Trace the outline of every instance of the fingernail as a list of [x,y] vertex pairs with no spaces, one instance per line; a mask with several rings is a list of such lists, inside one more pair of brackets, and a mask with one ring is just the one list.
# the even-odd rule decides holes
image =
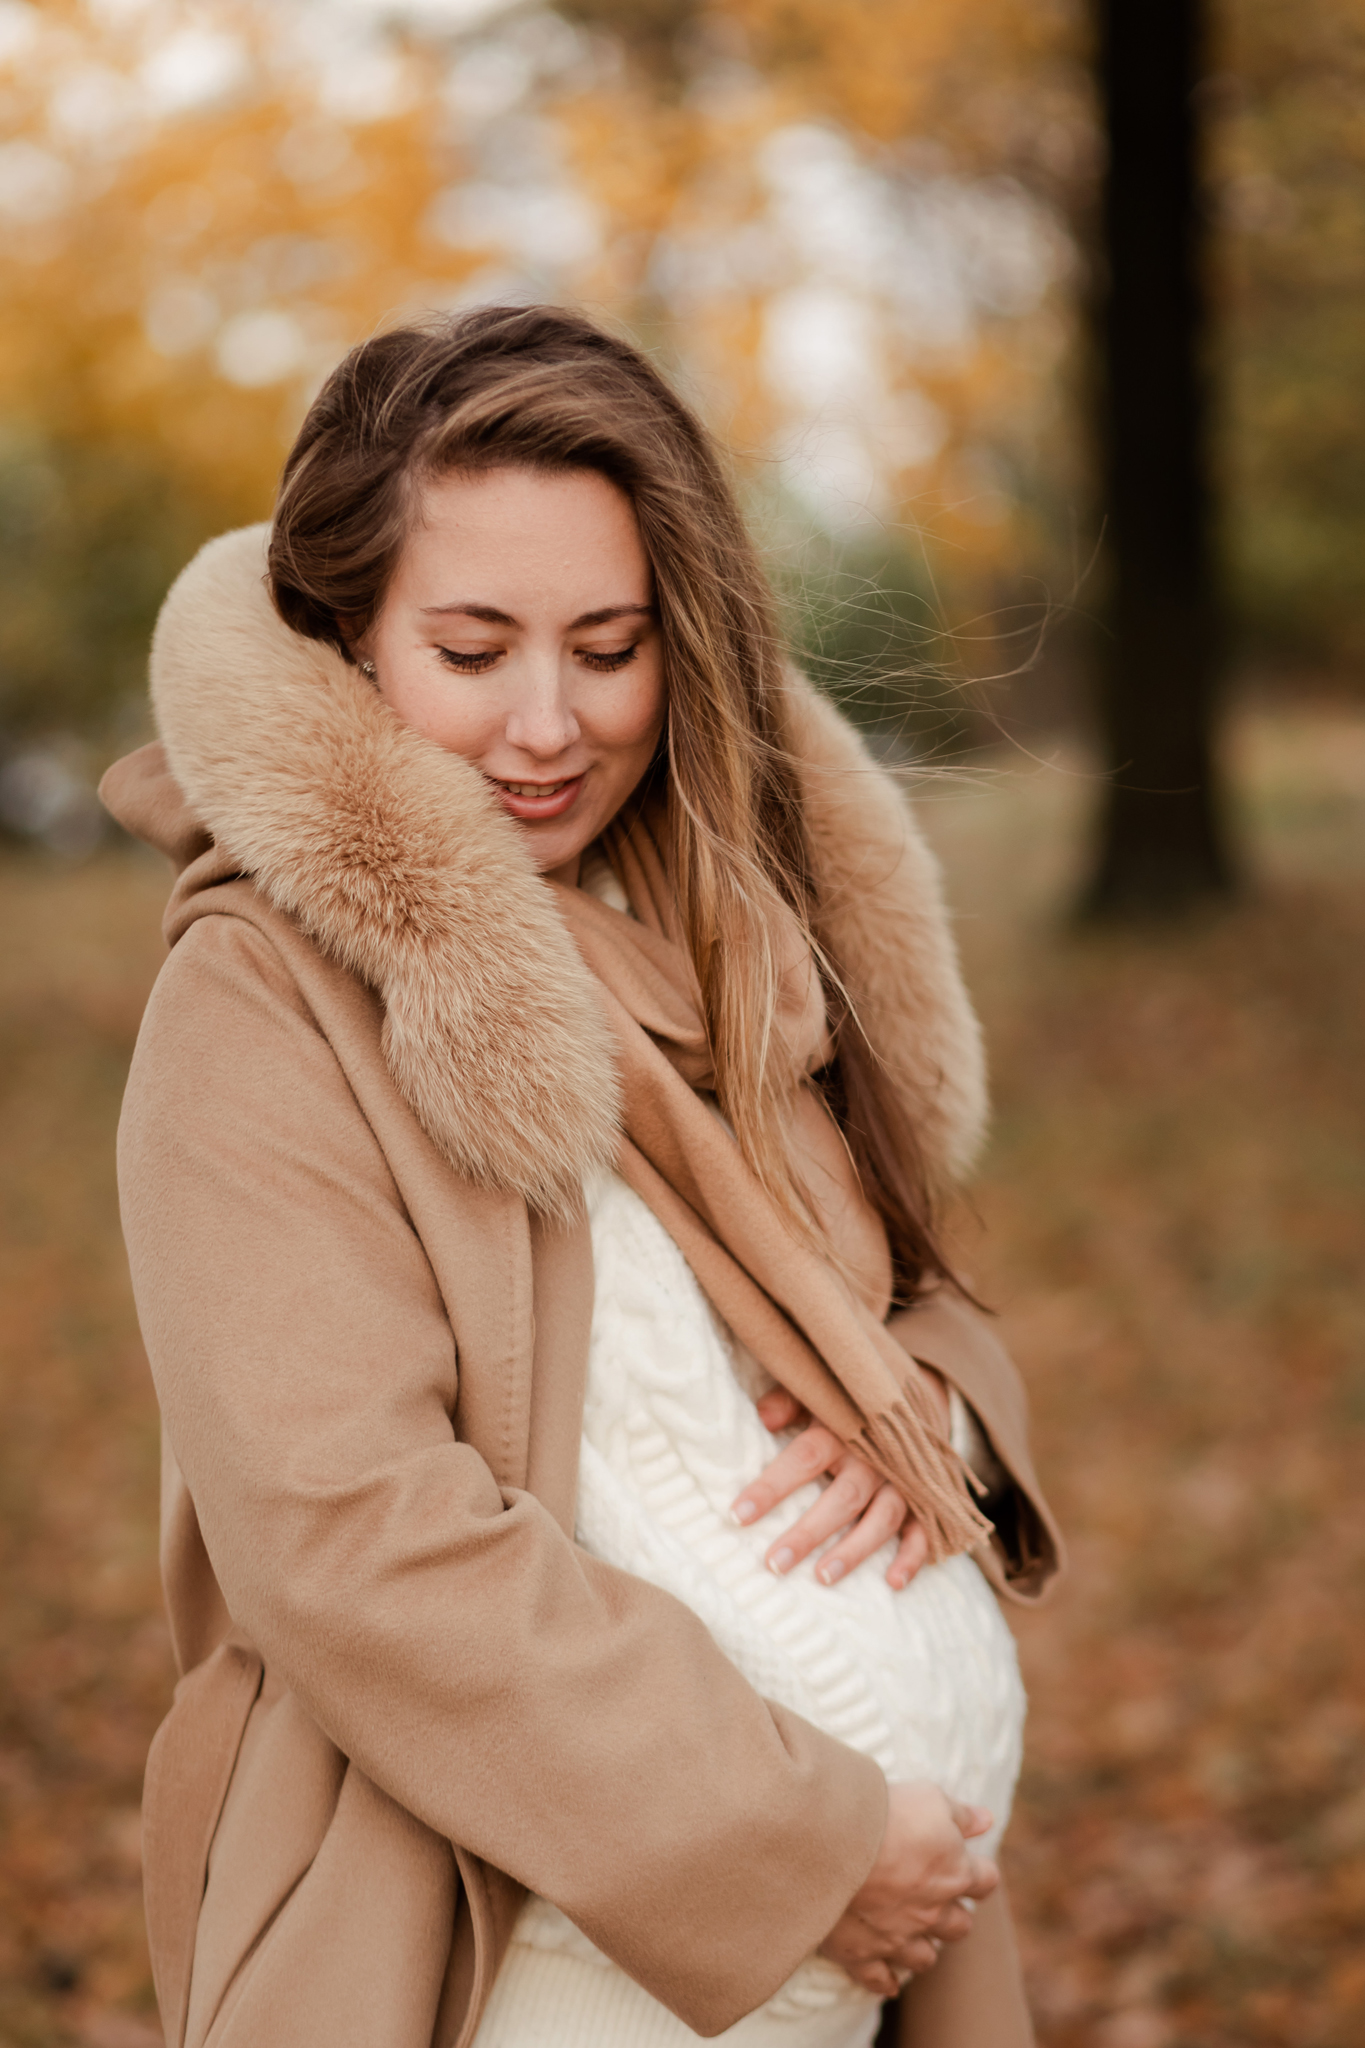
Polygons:
[[758,1510],[755,1504],[750,1500],[740,1500],[735,1503],[732,1509],[733,1518],[742,1525],[748,1524],[756,1518]]
[[769,1560],[769,1568],[776,1574],[780,1575],[788,1572],[796,1560],[793,1552],[785,1546],[775,1552]]
[[845,1564],[840,1559],[832,1559],[819,1567],[817,1575],[825,1585],[832,1585],[842,1576],[845,1570]]
[[888,1574],[888,1582],[894,1590],[902,1590],[906,1582],[903,1572],[894,1571]]

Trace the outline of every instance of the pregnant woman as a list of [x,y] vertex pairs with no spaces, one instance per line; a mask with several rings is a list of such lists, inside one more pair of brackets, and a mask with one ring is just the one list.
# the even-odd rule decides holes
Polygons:
[[121,1193],[136,1295],[164,1421],[163,1566],[181,1685],[148,1759],[145,1899],[157,1990],[169,2048],[662,2048],[717,2036],[739,2048],[867,2048],[899,1986],[901,2038],[922,2048],[1021,2048],[1031,2037],[993,1855],[1017,1772],[1024,1700],[996,1593],[1034,1598],[1056,1564],[1056,1541],[1030,1469],[1018,1382],[939,1249],[935,1211],[979,1138],[983,1067],[931,863],[894,788],[834,711],[785,668],[763,575],[705,433],[639,353],[565,310],[494,308],[375,338],[345,360],[315,402],[287,465],[273,524],[207,546],[168,597],[152,652],[158,740],[109,772],[110,809],[178,866],[165,926],[171,951],[145,1016],[120,1130]]

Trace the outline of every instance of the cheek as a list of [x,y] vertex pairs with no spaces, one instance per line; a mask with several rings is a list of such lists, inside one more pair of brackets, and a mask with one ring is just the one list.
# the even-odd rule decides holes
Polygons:
[[[476,761],[496,737],[496,714],[476,689],[453,689],[440,674],[433,675],[425,649],[419,656],[393,656],[380,667],[382,694],[401,722],[446,750]],[[376,650],[382,663],[382,650]]]
[[629,672],[629,681],[600,719],[598,736],[601,743],[620,749],[623,756],[633,756],[641,750],[651,751],[662,729],[665,709],[665,694],[661,664],[653,659],[648,666]]

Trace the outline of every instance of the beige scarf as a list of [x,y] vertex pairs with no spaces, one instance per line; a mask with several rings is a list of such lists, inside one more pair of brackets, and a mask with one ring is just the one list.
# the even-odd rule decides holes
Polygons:
[[618,1170],[676,1241],[716,1310],[767,1372],[899,1491],[922,1523],[933,1559],[975,1547],[991,1530],[970,1500],[966,1470],[944,1439],[926,1379],[883,1325],[890,1305],[890,1264],[883,1225],[865,1198],[840,1133],[809,1076],[830,1057],[830,1043],[821,982],[794,919],[776,1026],[796,1073],[793,1140],[822,1226],[841,1256],[824,1258],[783,1215],[746,1163],[732,1135],[705,1099],[715,1080],[692,962],[678,934],[675,906],[659,847],[646,822],[610,827],[603,847],[629,899],[632,915],[617,911],[581,889],[557,888],[561,908],[583,958],[602,986],[618,1052],[625,1118]]

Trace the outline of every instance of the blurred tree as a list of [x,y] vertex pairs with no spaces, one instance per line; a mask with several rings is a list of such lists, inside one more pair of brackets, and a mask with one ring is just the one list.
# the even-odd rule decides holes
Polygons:
[[[935,594],[943,627],[1018,601],[1025,578],[1064,607],[1099,514],[1081,422],[1075,247],[1094,217],[1100,158],[1084,0],[562,0],[557,11],[510,4],[441,11],[432,4],[166,0],[156,7],[0,4],[0,468],[11,527],[34,489],[48,508],[0,565],[0,723],[13,732],[85,721],[130,685],[158,582],[207,530],[264,511],[282,448],[318,375],[380,319],[502,292],[580,297],[658,348],[736,450],[779,553],[820,532],[856,569],[807,579],[807,592],[841,605],[880,549],[894,588]],[[1365,641],[1354,568],[1365,535],[1365,403],[1355,361],[1365,314],[1364,0],[1212,0],[1218,75],[1206,94],[1218,236],[1214,455],[1233,620],[1282,652],[1343,660]],[[960,669],[982,673],[1017,665],[983,630],[960,636]],[[873,659],[859,598],[844,638]],[[79,603],[57,543],[82,560]]]
[[1230,870],[1220,823],[1212,724],[1222,649],[1212,530],[1205,379],[1206,256],[1196,93],[1206,57],[1203,0],[1100,0],[1098,64],[1109,145],[1103,204],[1101,439],[1112,593],[1101,675],[1101,708],[1110,777],[1101,823],[1099,858],[1084,908],[1092,915],[1164,912],[1230,886]]
[[[311,388],[340,351],[384,318],[497,293],[576,296],[626,322],[675,365],[744,463],[750,487],[787,507],[787,540],[831,517],[864,545],[880,523],[897,587],[918,588],[915,551],[966,609],[1045,546],[1048,515],[1032,484],[1056,351],[1056,305],[1048,290],[1065,254],[1050,217],[1001,180],[984,139],[1008,104],[1021,161],[1031,129],[1009,88],[1010,66],[1045,40],[1020,0],[842,0],[839,8],[749,0],[565,0],[559,13],[496,6],[442,29],[437,9],[272,7],[263,0],[171,0],[156,10],[57,0],[40,13],[14,2],[0,19],[0,283],[10,316],[0,337],[0,468],[13,450],[9,503],[21,503],[39,473],[62,483],[10,568],[12,626],[0,639],[0,721],[11,733],[85,722],[129,686],[159,583],[210,529],[265,512],[279,458]],[[960,133],[959,162],[915,130],[940,119]],[[976,6],[992,32],[988,70],[971,57]],[[82,562],[80,603],[72,608],[63,548]]]
[[618,39],[636,65],[643,69],[657,88],[677,88],[687,75],[687,40],[702,16],[706,0],[561,0],[560,11],[565,18],[591,28],[606,30]]
[[98,729],[111,706],[134,700],[144,678],[149,627],[165,591],[195,542],[214,529],[215,515],[186,477],[173,475],[155,450],[139,439],[87,441],[68,435],[11,435],[0,446],[0,721],[13,737],[63,728]]
[[1358,689],[1365,652],[1365,605],[1361,602],[1360,563],[1365,550],[1365,144],[1365,0],[1240,0],[1217,9],[1209,111],[1216,207],[1218,308],[1216,449],[1222,501],[1221,534],[1240,652],[1281,665],[1307,663]]
[[0,726],[8,736],[93,727],[139,692],[151,622],[170,578],[210,532],[266,514],[280,458],[315,381],[346,346],[387,314],[448,298],[479,258],[441,243],[431,211],[458,160],[438,84],[421,50],[398,50],[387,87],[367,105],[329,105],[315,66],[282,64],[270,21],[248,0],[219,0],[212,27],[57,0],[20,47],[4,51],[7,141],[0,143],[0,284],[8,312],[0,334]]
[[[827,678],[917,748],[984,734],[964,688],[969,678],[1019,666],[1021,584],[1031,575],[1034,639],[1047,612],[1046,589],[1068,583],[1079,452],[1057,370],[1073,344],[1063,202],[1093,156],[1087,89],[1073,0],[724,0],[652,0],[643,34],[632,0],[564,0],[571,17],[619,38],[625,69],[563,109],[582,176],[622,229],[593,288],[636,329],[678,347],[709,412],[790,514],[784,544],[805,556],[783,579],[810,610],[797,639]],[[848,485],[813,504],[801,472],[822,462]],[[851,378],[844,346],[859,325],[869,361]],[[876,564],[889,580],[880,598],[867,585]]]

